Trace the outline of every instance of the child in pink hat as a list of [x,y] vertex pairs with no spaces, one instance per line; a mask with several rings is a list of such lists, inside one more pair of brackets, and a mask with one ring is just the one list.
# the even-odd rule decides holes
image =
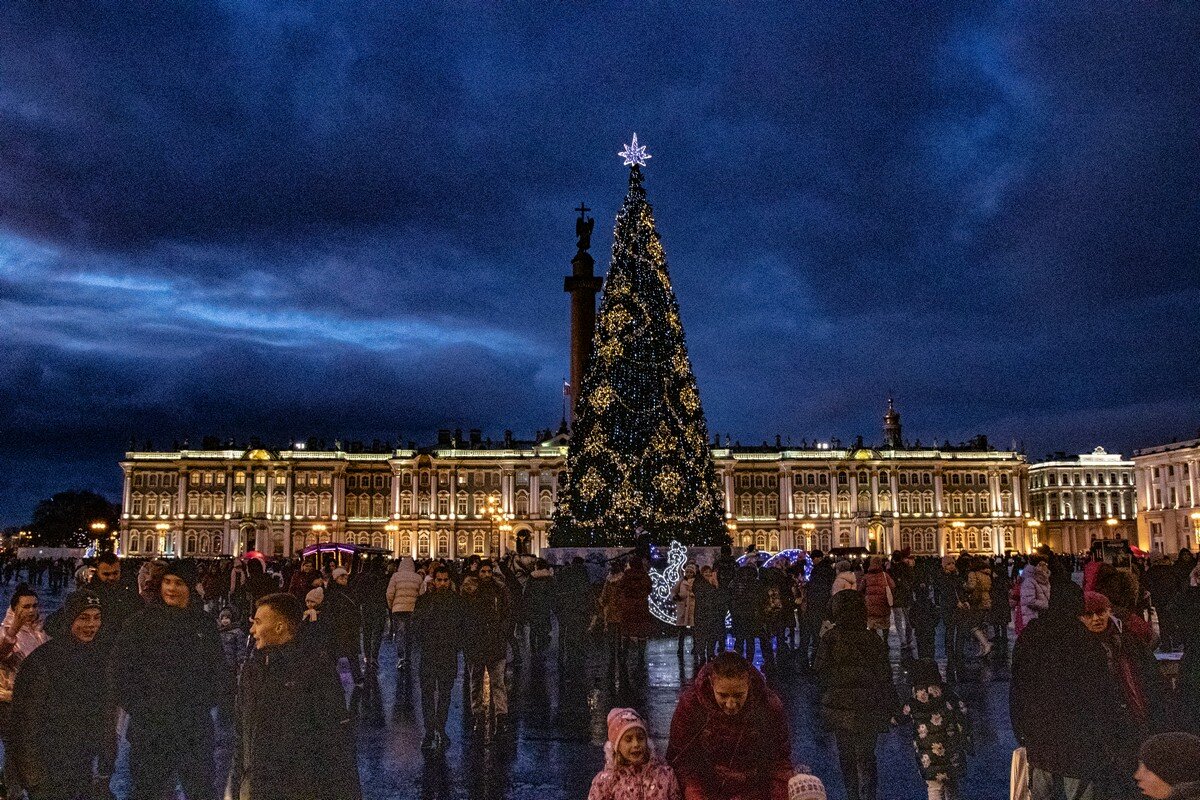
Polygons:
[[673,771],[654,750],[644,721],[632,708],[615,708],[607,716],[608,737],[605,746],[605,767],[593,780],[587,800],[681,800],[681,792]]

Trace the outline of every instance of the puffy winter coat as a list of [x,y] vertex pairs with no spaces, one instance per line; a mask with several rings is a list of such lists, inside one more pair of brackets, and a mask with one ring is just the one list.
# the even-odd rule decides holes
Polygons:
[[869,621],[876,622],[882,620],[885,625],[890,615],[891,607],[888,594],[895,589],[895,581],[880,567],[872,567],[865,575],[863,581],[863,589],[867,616]]
[[864,600],[857,591],[845,591],[834,595],[831,605],[832,628],[821,638],[813,666],[821,689],[821,714],[826,727],[832,731],[856,734],[881,733],[888,730],[890,720],[900,707],[893,683],[886,646],[877,634],[868,630]]
[[1050,583],[1048,574],[1039,566],[1034,565],[1026,567],[1022,574],[1020,602],[1022,624],[1026,626],[1048,608],[1050,599]]
[[927,781],[957,780],[965,770],[965,750],[968,743],[969,729],[966,705],[947,687],[937,685],[913,686],[911,698],[903,705],[902,717],[913,724],[913,744],[921,777]]
[[655,625],[649,610],[649,598],[652,588],[649,576],[644,570],[631,567],[626,569],[617,585],[617,603],[619,610],[621,631],[624,636],[636,638],[647,638],[655,633]]
[[12,700],[15,678],[22,661],[36,649],[51,638],[44,632],[41,622],[24,626],[15,637],[10,635],[15,617],[14,612],[10,609],[6,614],[0,629],[0,702],[8,702]]
[[406,556],[401,558],[397,570],[390,579],[386,591],[386,597],[388,605],[392,613],[407,612],[413,612],[421,587],[421,577],[416,574],[414,562],[411,557]]
[[737,715],[727,715],[716,703],[710,664],[704,667],[680,697],[672,720],[667,758],[688,800],[787,800],[787,784],[793,773],[787,717],[781,700],[767,685],[761,673],[751,667],[749,696]]
[[646,765],[618,767],[614,765],[610,745],[606,744],[606,767],[594,777],[587,800],[681,800],[682,795],[675,774],[660,756],[653,755]]
[[968,574],[965,585],[972,611],[981,612],[990,611],[992,603],[992,579],[990,567],[975,569]]
[[856,574],[852,569],[848,571],[837,573],[832,585],[831,596],[848,589],[853,590],[857,589],[857,579]]
[[675,603],[675,625],[682,627],[693,627],[695,623],[695,598],[693,588],[695,581],[699,579],[684,577],[677,582],[672,593],[672,598]]
[[699,576],[692,585],[695,605],[694,632],[697,637],[724,637],[726,615],[729,609],[728,591],[718,585],[714,585],[704,578]]

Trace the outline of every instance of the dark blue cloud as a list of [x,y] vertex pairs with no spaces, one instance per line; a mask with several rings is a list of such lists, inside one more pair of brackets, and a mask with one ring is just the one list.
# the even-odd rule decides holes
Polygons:
[[35,498],[72,484],[114,491],[117,458],[131,432],[160,444],[199,436],[421,439],[445,424],[525,433],[558,422],[568,315],[560,281],[573,250],[572,207],[585,198],[599,217],[594,252],[602,268],[625,177],[614,152],[634,129],[653,155],[647,174],[712,428],[741,439],[875,436],[886,392],[895,391],[911,437],[960,439],[984,431],[1003,444],[1023,440],[1033,453],[1104,445],[1121,450],[1193,433],[1200,421],[1194,353],[1200,348],[1200,270],[1196,270],[1200,160],[1200,11],[1181,2],[1102,11],[1085,2],[996,7],[673,7],[663,4],[366,4],[335,1],[302,3],[5,4],[0,16],[0,340],[7,356],[0,367],[0,522],[23,519]]

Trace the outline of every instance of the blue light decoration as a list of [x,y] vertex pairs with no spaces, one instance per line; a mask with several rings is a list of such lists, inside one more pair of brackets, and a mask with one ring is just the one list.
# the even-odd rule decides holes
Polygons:
[[755,565],[759,567],[774,567],[781,560],[786,561],[789,567],[802,559],[804,563],[804,572],[806,581],[811,572],[812,563],[805,550],[801,549],[786,549],[773,554],[767,551],[760,550],[740,556],[737,560],[738,566]]
[[649,603],[651,614],[661,621],[671,625],[675,625],[675,604],[672,598],[674,587],[683,576],[684,565],[687,561],[687,547],[677,541],[672,541],[668,549],[666,566],[662,571],[652,568],[648,569],[652,587]]

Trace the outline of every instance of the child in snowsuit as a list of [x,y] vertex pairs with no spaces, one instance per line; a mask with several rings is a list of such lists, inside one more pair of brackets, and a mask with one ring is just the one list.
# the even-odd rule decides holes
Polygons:
[[674,772],[655,751],[649,739],[645,723],[633,709],[619,708],[611,710],[607,719],[608,737],[605,747],[605,767],[593,780],[587,800],[681,800],[682,794]]
[[944,683],[936,662],[931,659],[919,659],[910,666],[911,697],[905,702],[902,711],[904,721],[913,723],[913,744],[920,773],[927,784],[929,800],[956,800],[958,793],[957,787],[966,765],[966,754],[970,741],[969,723],[966,706]]

